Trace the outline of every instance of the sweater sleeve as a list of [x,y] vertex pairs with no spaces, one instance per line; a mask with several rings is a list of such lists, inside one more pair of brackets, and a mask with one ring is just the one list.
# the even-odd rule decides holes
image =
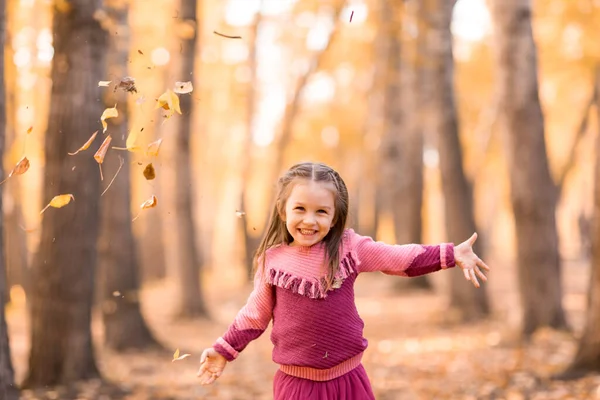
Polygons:
[[354,233],[354,248],[359,261],[358,272],[371,272],[378,271],[392,275],[412,277],[423,275],[455,266],[454,247],[452,243],[444,243],[437,245],[408,244],[404,245],[392,245],[381,242],[375,242],[372,238]]
[[272,318],[274,303],[274,298],[272,286],[266,283],[262,268],[258,268],[254,280],[254,288],[249,297],[246,304],[238,313],[233,322],[223,336],[218,338],[213,347],[217,352],[223,356],[229,361],[233,361],[246,346],[253,340],[259,337],[266,329]]

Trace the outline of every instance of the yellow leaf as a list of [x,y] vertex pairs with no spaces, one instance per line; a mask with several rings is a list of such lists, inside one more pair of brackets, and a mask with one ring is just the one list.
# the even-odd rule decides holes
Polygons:
[[108,87],[112,81],[99,81],[98,86],[101,87]]
[[168,115],[171,116],[176,112],[181,114],[180,105],[178,96],[174,92],[167,88],[167,91],[160,96],[157,100],[157,104],[156,109],[161,107],[172,112]]
[[178,94],[184,94],[191,93],[193,90],[193,86],[191,81],[187,81],[189,82],[176,82],[174,92]]
[[176,357],[173,358],[172,362],[179,361],[191,356],[191,354],[183,354],[183,355]]
[[149,144],[147,150],[147,155],[157,157],[159,152],[162,141],[162,139],[160,139],[156,141]]
[[174,351],[173,359],[175,359],[179,357],[180,352],[178,348],[177,348],[175,352]]
[[67,153],[70,155],[74,155],[80,152],[88,149],[94,140],[98,133],[98,131],[97,131],[92,134],[92,135],[84,145],[79,148],[76,152],[72,153]]
[[71,200],[75,200],[73,195],[71,194],[62,194],[64,195],[60,195],[53,197],[53,198],[50,202],[40,213],[41,214],[49,207],[57,208],[61,208],[65,206],[70,203]]
[[69,13],[72,9],[72,7],[68,0],[55,0],[54,3],[56,9],[60,12],[64,14]]
[[118,111],[116,108],[116,104],[115,107],[105,109],[101,117],[101,121],[103,128],[103,133],[105,133],[107,129],[107,126],[106,119],[117,117],[118,117]]
[[126,141],[126,149],[132,152],[140,149],[138,148],[140,147],[136,147],[135,144],[136,141],[139,133],[139,131],[131,131],[128,136],[127,140]]
[[[150,199],[146,200],[145,202],[140,205],[140,207],[142,210],[155,207],[157,204],[157,199],[155,195],[152,195]],[[141,210],[133,219],[132,222],[136,220],[139,216],[141,214]]]
[[32,126],[28,128],[27,133],[28,134],[30,134],[32,132],[33,128]]

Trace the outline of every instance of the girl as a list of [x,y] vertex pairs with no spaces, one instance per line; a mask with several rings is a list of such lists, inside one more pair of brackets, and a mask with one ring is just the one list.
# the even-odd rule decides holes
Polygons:
[[255,255],[256,269],[253,292],[224,335],[202,353],[198,375],[202,384],[211,384],[221,375],[227,363],[234,360],[247,345],[262,334],[272,319],[273,360],[281,366],[274,377],[274,400],[331,400],[335,399],[368,400],[375,399],[368,377],[361,363],[362,354],[367,347],[367,341],[363,336],[363,322],[358,314],[354,301],[354,283],[359,273],[377,271],[392,275],[413,277],[457,266],[462,268],[466,279],[479,288],[478,277],[485,281],[486,277],[480,269],[489,270],[488,266],[471,250],[477,234],[458,246],[448,243],[432,246],[414,244],[392,245],[376,242],[345,227],[348,213],[348,193],[345,183],[335,170],[321,163],[301,163],[290,168],[278,181],[278,193],[268,229]]

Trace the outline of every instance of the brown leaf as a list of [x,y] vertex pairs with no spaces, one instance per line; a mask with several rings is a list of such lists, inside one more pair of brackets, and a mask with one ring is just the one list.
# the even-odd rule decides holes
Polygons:
[[143,171],[143,174],[146,180],[152,180],[156,178],[155,170],[152,163],[149,163],[145,168]]
[[30,163],[27,157],[23,157],[15,166],[13,169],[5,179],[1,182],[0,181],[0,185],[4,183],[7,180],[14,175],[21,175],[25,173],[29,168],[30,167]]
[[120,88],[126,92],[133,93],[137,93],[137,90],[135,86],[135,79],[132,77],[127,76],[123,78],[115,88],[115,90]]
[[33,128],[32,126],[28,128],[27,133],[28,134],[30,134],[32,132]]
[[103,175],[101,165],[103,162],[107,151],[111,141],[112,141],[112,137],[111,136],[107,136],[97,151],[94,156],[94,158],[97,162],[99,165],[101,180],[103,180]]
[[144,53],[140,50],[139,49],[137,50],[140,55],[144,55]]
[[[150,208],[154,208],[157,204],[157,199],[155,195],[152,195],[150,199],[147,200],[140,205],[141,210],[142,210]],[[141,211],[133,218],[132,222],[136,220],[139,216],[141,213]]]
[[70,155],[74,155],[80,152],[88,149],[94,140],[98,133],[98,131],[97,131],[92,134],[92,135],[84,145],[79,148],[76,152],[72,153],[67,153]]

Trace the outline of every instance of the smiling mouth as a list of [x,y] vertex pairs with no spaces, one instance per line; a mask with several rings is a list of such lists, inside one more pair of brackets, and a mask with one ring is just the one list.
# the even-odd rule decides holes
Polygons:
[[317,231],[316,230],[300,229],[299,228],[300,233],[305,236],[310,236],[316,234]]

